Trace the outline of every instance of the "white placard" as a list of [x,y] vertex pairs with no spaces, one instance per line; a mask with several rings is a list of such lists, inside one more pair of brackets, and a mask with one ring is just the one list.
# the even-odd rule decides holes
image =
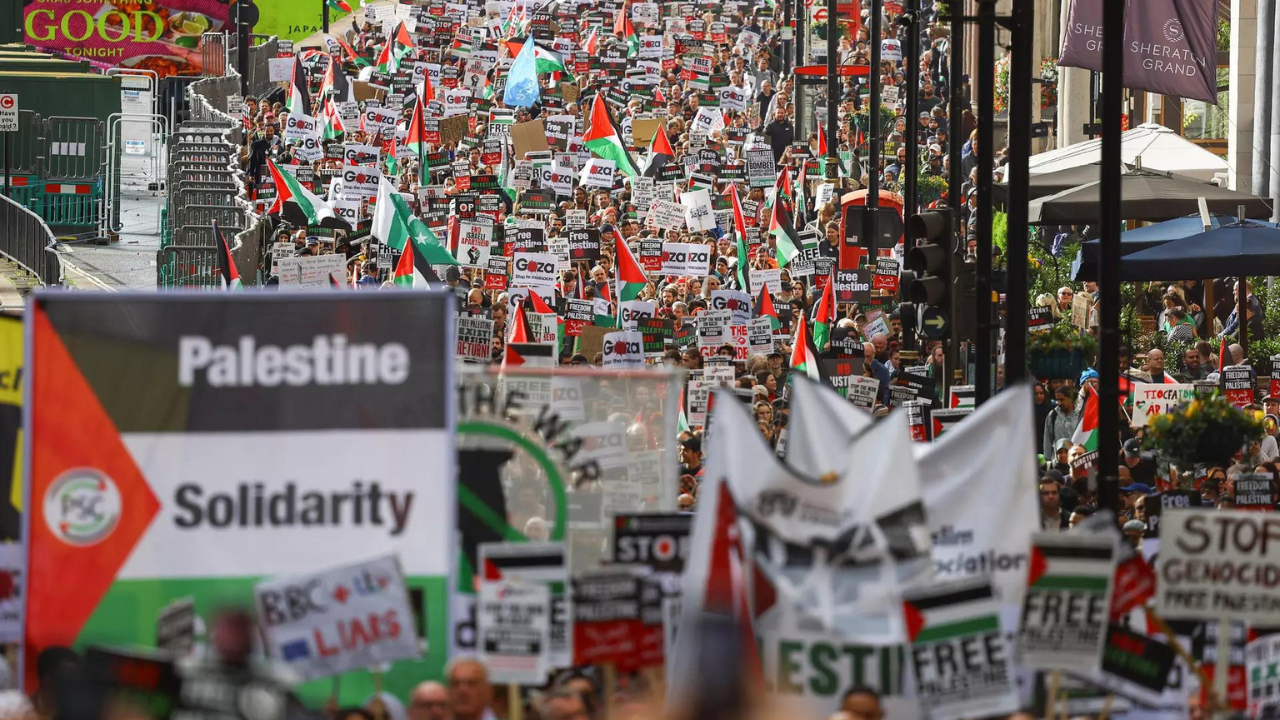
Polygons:
[[[268,655],[305,681],[321,678],[419,656],[419,642],[414,629],[414,615],[398,559],[394,554],[363,562],[342,566],[311,575],[269,580],[255,585],[254,598]],[[313,598],[324,598],[325,602],[310,602],[304,614],[291,610],[296,597],[303,595]],[[364,637],[362,642],[352,642],[356,633]]]

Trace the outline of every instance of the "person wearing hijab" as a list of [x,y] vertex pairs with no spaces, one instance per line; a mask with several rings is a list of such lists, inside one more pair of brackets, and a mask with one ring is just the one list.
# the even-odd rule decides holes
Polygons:
[[1035,427],[1037,435],[1042,432],[1045,425],[1046,419],[1052,411],[1054,407],[1053,397],[1044,384],[1038,382],[1033,385],[1033,390],[1035,421]]

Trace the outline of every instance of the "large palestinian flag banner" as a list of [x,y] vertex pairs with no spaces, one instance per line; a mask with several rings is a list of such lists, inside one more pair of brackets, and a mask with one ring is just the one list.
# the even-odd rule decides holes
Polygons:
[[[73,293],[38,294],[30,312],[27,496],[28,575],[24,656],[26,687],[32,688],[35,659],[49,645],[155,645],[161,609],[189,598],[206,627],[210,613],[228,604],[250,607],[255,582],[267,578],[304,575],[386,554],[397,554],[429,648],[422,660],[398,662],[384,676],[385,689],[403,697],[423,677],[439,676],[446,658],[448,583],[455,557],[454,526],[452,303],[444,293],[405,294],[242,294],[81,296]],[[341,680],[342,703],[362,702],[373,690],[371,673],[356,673]],[[305,701],[322,703],[334,685],[326,679],[299,687]],[[293,654],[329,652],[308,640],[292,648]],[[343,598],[323,597],[310,600],[329,605]]]

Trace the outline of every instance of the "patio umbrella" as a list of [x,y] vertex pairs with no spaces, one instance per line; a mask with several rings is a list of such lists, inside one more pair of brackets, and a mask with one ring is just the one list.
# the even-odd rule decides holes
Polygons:
[[[1076,167],[1071,167],[1058,171],[1030,176],[1029,187],[1029,199],[1034,200],[1054,194],[1092,182],[1099,181],[1100,163],[1093,163]],[[1006,182],[993,185],[993,197],[997,207],[1006,207],[1008,202],[1008,186]],[[1122,164],[1122,174],[1129,171],[1129,166]]]
[[[1179,133],[1158,124],[1143,124],[1121,134],[1121,160],[1129,165],[1137,164],[1139,157],[1148,168],[1206,182],[1212,181],[1217,174],[1229,172],[1229,167],[1224,159],[1182,137]],[[1032,156],[1029,163],[1031,176],[1101,162],[1101,139],[1085,141]]]
[[1121,264],[1121,277],[1123,281],[1178,280],[1233,277],[1252,275],[1280,275],[1280,231],[1274,225],[1243,221],[1165,243],[1124,257]]
[[[1233,214],[1243,205],[1246,217],[1269,218],[1272,210],[1264,199],[1218,186],[1139,168],[1121,177],[1123,219],[1153,222],[1164,221],[1197,212],[1199,197],[1207,201],[1209,212],[1216,214]],[[1080,225],[1100,222],[1100,203],[1099,182],[1093,182],[1030,202],[1029,223],[1034,224]]]
[[[1142,227],[1121,234],[1121,256],[1125,257],[1179,239],[1204,232],[1203,220],[1198,215],[1182,217]],[[1097,281],[1099,277],[1098,260],[1100,239],[1090,239],[1082,244],[1072,264],[1072,281]],[[1215,215],[1210,218],[1213,229],[1237,222],[1237,216]],[[1275,228],[1277,224],[1266,222],[1257,222],[1256,224]]]

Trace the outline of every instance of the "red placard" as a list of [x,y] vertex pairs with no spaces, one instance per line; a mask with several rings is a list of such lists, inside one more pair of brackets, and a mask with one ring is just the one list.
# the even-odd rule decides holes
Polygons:
[[484,289],[500,291],[506,290],[508,286],[508,279],[506,275],[493,273],[486,271],[484,283]]

